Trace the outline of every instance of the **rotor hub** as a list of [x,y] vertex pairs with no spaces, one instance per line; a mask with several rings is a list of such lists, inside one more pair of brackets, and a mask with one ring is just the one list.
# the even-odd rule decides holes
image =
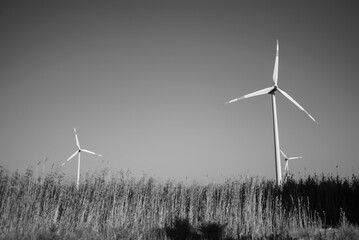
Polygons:
[[275,85],[274,84],[273,88],[269,93],[269,94],[273,94],[277,91],[278,87]]

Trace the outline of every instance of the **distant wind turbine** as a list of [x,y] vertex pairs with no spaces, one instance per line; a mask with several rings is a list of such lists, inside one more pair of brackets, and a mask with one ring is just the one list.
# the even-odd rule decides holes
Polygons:
[[84,149],[81,148],[79,142],[76,130],[74,127],[75,139],[76,139],[76,143],[78,150],[67,159],[61,166],[64,166],[66,162],[68,162],[69,161],[73,158],[78,154],[78,164],[77,181],[77,190],[79,187],[80,169],[80,160],[81,152],[84,152],[102,157],[102,155],[101,154],[97,154],[91,151]]
[[267,94],[271,94],[272,104],[273,119],[274,137],[275,159],[276,179],[278,185],[280,185],[282,181],[281,165],[280,160],[280,147],[279,142],[278,125],[277,116],[276,101],[275,94],[277,91],[283,94],[287,98],[295,105],[301,110],[305,112],[314,122],[318,124],[316,120],[296,101],[287,93],[278,87],[278,77],[279,45],[277,39],[276,55],[273,75],[274,86],[270,87],[257,91],[229,101],[226,103],[232,103],[244,99],[256,96]]
[[289,160],[292,160],[304,158],[302,156],[294,157],[288,157],[281,149],[280,151],[283,156],[285,161],[285,165],[284,172],[287,173],[289,172]]

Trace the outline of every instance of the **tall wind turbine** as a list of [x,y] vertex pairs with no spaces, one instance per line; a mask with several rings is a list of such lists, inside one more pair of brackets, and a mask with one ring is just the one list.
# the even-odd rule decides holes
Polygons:
[[77,155],[78,155],[78,163],[77,180],[77,190],[79,187],[80,169],[80,160],[81,152],[84,152],[102,157],[102,155],[101,154],[97,154],[91,151],[84,149],[81,148],[79,142],[76,130],[74,127],[75,139],[76,139],[76,143],[78,150],[67,159],[67,161],[63,163],[62,164],[61,166],[64,166],[66,162],[67,162],[69,161]]
[[281,167],[280,158],[280,147],[279,142],[278,125],[277,116],[276,99],[275,94],[277,91],[283,94],[287,98],[295,105],[301,110],[305,112],[314,122],[318,124],[314,118],[296,101],[287,93],[278,87],[278,74],[279,48],[278,39],[277,42],[275,62],[273,76],[274,86],[270,87],[257,91],[229,101],[226,103],[232,103],[244,99],[261,95],[267,94],[271,94],[272,104],[273,120],[274,138],[275,160],[276,177],[277,185],[280,185],[282,181]]
[[301,159],[302,157],[303,156],[293,157],[288,157],[281,149],[280,151],[284,158],[285,162],[285,166],[284,170],[285,174],[289,172],[289,160]]

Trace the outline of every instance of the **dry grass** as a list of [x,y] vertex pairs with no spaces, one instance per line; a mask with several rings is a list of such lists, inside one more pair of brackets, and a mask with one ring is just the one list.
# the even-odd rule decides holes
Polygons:
[[[291,182],[282,189],[277,188],[274,182],[250,178],[240,180],[229,179],[223,184],[214,184],[202,185],[195,183],[188,185],[172,181],[158,182],[152,178],[136,179],[127,174],[121,173],[106,182],[106,172],[88,175],[77,190],[75,184],[64,180],[63,175],[54,173],[35,180],[30,169],[23,174],[15,173],[11,174],[0,167],[0,239],[190,239],[227,239],[332,239],[313,229],[321,229],[323,225],[319,215],[309,208],[315,204],[308,201],[310,197],[300,193],[305,182]],[[347,235],[359,236],[358,230],[350,225],[342,212],[341,220],[343,228],[337,228],[336,236]],[[351,185],[354,181],[349,184],[354,191],[358,191],[357,185]],[[180,232],[189,232],[186,236],[179,237]],[[315,183],[311,187],[319,185]]]

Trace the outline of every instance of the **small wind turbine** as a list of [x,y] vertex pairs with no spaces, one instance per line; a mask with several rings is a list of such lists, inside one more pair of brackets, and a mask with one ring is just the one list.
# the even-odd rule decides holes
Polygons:
[[77,181],[77,190],[79,187],[80,169],[80,160],[81,152],[84,152],[102,157],[102,155],[101,154],[97,154],[91,151],[84,149],[81,148],[79,142],[78,138],[75,127],[74,130],[75,135],[76,143],[78,150],[67,159],[67,161],[61,164],[63,165],[60,166],[64,166],[66,162],[68,162],[69,161],[73,158],[78,154],[78,164]]
[[280,151],[284,158],[285,162],[285,166],[284,171],[286,175],[289,171],[289,160],[292,160],[304,158],[302,156],[294,157],[288,157],[281,149]]
[[275,94],[277,91],[283,94],[287,98],[295,105],[301,110],[305,112],[314,122],[318,124],[314,118],[296,101],[287,93],[278,87],[278,76],[279,46],[277,39],[276,55],[273,75],[274,86],[270,87],[257,91],[229,101],[226,103],[232,103],[237,101],[243,99],[266,94],[271,94],[272,104],[273,119],[274,139],[275,157],[275,161],[276,177],[277,185],[280,185],[282,181],[281,167],[280,158],[280,149],[279,142],[278,125],[277,116],[276,101]]

